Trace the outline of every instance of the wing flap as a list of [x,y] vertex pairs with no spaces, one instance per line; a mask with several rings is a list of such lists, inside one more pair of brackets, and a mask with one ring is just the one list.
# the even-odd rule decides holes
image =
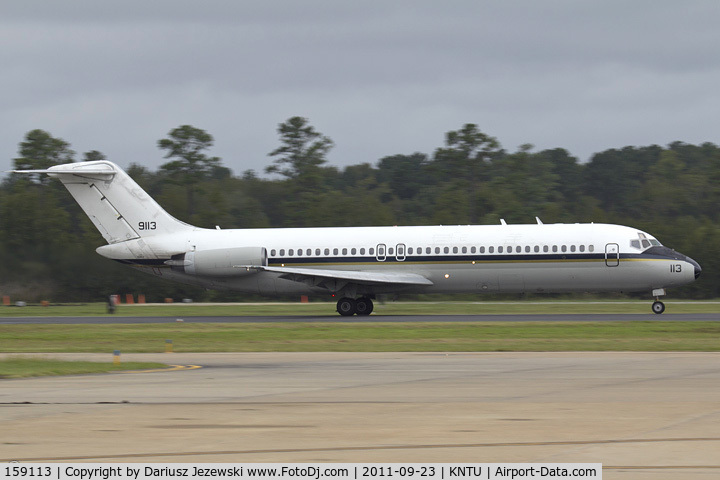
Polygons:
[[[322,286],[329,287],[328,282],[334,282],[337,286],[349,284],[355,284],[373,286],[432,286],[433,282],[421,275],[412,273],[389,273],[365,271],[355,271],[301,268],[281,267],[251,267],[264,271],[279,273],[281,278]],[[334,290],[336,288],[328,288]]]

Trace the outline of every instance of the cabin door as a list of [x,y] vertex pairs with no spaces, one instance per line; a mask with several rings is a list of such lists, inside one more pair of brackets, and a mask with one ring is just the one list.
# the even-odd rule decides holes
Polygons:
[[605,262],[608,267],[617,267],[619,264],[619,245],[615,243],[607,243],[605,249]]
[[406,248],[405,244],[397,244],[396,247],[396,260],[399,261],[404,261],[406,257]]

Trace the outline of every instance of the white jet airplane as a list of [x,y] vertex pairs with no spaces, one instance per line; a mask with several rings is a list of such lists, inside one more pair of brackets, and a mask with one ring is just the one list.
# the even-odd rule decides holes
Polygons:
[[665,246],[648,233],[630,227],[604,224],[541,224],[518,225],[464,226],[357,227],[331,228],[208,229],[191,226],[172,217],[118,166],[106,160],[58,165],[45,170],[15,171],[19,173],[44,173],[61,180],[109,244],[96,248],[99,254],[159,277],[212,289],[227,289],[266,295],[295,294],[328,294],[339,297],[336,310],[342,315],[369,315],[373,309],[372,299],[379,294],[408,293],[471,293],[650,292],[656,298],[651,311],[661,314],[666,308],[659,298],[667,288],[692,283],[702,272],[698,262]]

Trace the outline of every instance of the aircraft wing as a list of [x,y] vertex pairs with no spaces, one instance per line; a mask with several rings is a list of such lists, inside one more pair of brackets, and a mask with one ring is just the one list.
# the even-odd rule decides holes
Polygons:
[[432,286],[433,282],[421,275],[412,273],[388,273],[364,271],[333,270],[321,269],[275,267],[251,267],[258,270],[279,273],[281,278],[305,283],[311,286],[316,286],[326,288],[331,291],[338,291],[349,284],[372,286]]

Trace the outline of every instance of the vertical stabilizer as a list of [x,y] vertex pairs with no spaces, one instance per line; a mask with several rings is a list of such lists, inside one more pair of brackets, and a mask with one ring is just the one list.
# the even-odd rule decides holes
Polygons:
[[193,227],[174,218],[163,209],[128,175],[114,163],[107,161],[94,161],[66,164],[54,166],[41,172],[59,179],[65,186],[109,244],[140,238],[179,232],[193,229]]

